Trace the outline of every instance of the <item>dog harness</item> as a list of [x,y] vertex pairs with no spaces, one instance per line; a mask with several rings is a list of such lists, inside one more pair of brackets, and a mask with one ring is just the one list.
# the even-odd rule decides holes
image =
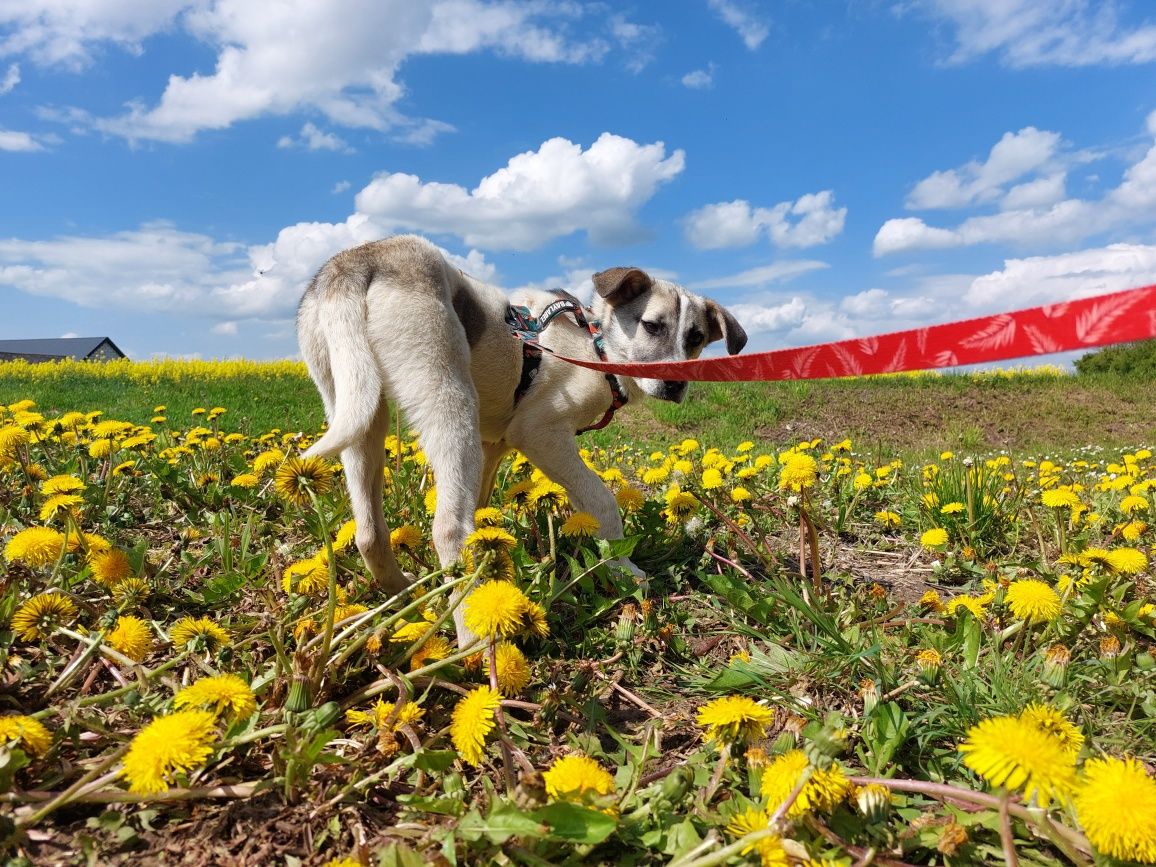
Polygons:
[[[523,356],[521,377],[514,395],[515,407],[529,390],[540,367],[543,351],[551,351],[538,342],[539,336],[555,317],[568,312],[572,314],[576,323],[587,330],[591,337],[594,348],[601,361],[608,362],[599,320],[586,316],[588,312],[574,296],[562,289],[552,289],[552,293],[558,296],[558,300],[551,303],[536,318],[529,308],[523,305],[508,305],[505,318],[512,334],[522,342]],[[612,402],[599,422],[579,430],[578,434],[606,427],[611,421],[615,412],[628,403],[628,396],[614,374],[606,373],[605,377],[611,390]]]

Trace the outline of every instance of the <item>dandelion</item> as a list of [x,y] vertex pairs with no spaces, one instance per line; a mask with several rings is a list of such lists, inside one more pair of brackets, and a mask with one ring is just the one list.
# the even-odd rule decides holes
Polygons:
[[299,506],[309,505],[312,496],[322,496],[332,487],[334,472],[333,467],[320,457],[312,456],[301,458],[291,458],[284,462],[277,470],[274,477],[274,487],[282,497]]
[[949,537],[946,530],[938,527],[934,527],[922,533],[920,539],[920,543],[924,548],[931,549],[936,549],[944,546],[949,542]]
[[[775,835],[769,835],[752,843],[741,850],[741,855],[758,854],[761,867],[788,867],[790,861],[782,845],[781,838]],[[740,838],[752,833],[769,829],[770,816],[767,811],[757,808],[749,808],[735,814],[724,830],[733,837]]]
[[1142,496],[1136,495],[1131,495],[1124,498],[1120,504],[1120,511],[1124,514],[1130,515],[1139,512],[1147,512],[1149,508],[1148,500]]
[[1115,859],[1149,864],[1156,863],[1156,782],[1146,771],[1143,765],[1134,758],[1097,757],[1088,760],[1083,767],[1082,781],[1073,798],[1079,822],[1089,840],[1100,853]]
[[500,694],[488,686],[479,686],[467,694],[456,706],[452,714],[450,732],[452,741],[462,759],[471,765],[478,766],[481,761],[486,737],[495,725],[494,715],[500,704]]
[[30,566],[44,566],[55,562],[61,555],[65,542],[65,536],[55,529],[46,527],[30,527],[15,534],[5,545],[5,558],[10,562],[22,562]]
[[232,721],[246,720],[257,711],[256,698],[250,686],[241,678],[233,674],[223,674],[203,678],[179,690],[174,697],[173,706],[179,709],[202,709],[212,711],[217,717],[226,716]]
[[501,642],[496,645],[495,652],[495,666],[499,691],[505,696],[510,697],[519,694],[529,681],[530,675],[529,665],[525,656],[518,647],[508,642]]
[[134,616],[126,615],[118,618],[115,629],[107,635],[106,640],[110,646],[135,662],[141,661],[150,651],[153,643],[153,634],[147,623],[140,618]]
[[204,764],[211,754],[215,737],[216,718],[213,713],[201,710],[187,710],[154,719],[133,738],[125,758],[121,775],[129,781],[129,791],[142,794],[154,794],[164,791],[176,782],[178,775],[189,772]]
[[1139,550],[1134,548],[1122,547],[1110,550],[1105,557],[1106,564],[1114,572],[1121,574],[1134,575],[1144,571],[1148,566],[1148,558]]
[[407,524],[398,527],[390,532],[390,543],[391,547],[395,552],[403,549],[410,550],[416,550],[420,545],[422,541],[421,531],[416,526]]
[[58,494],[78,493],[86,488],[85,483],[80,479],[70,475],[57,475],[43,481],[40,486],[41,493],[47,496]]
[[690,493],[672,489],[666,496],[667,507],[664,512],[669,522],[676,523],[689,517],[700,505],[699,501]]
[[1023,791],[1026,799],[1035,799],[1040,806],[1046,808],[1053,799],[1068,797],[1075,784],[1075,757],[1060,739],[1028,719],[1010,716],[986,719],[969,729],[966,740],[956,749],[964,755],[963,763],[991,785],[1006,787],[1010,791]]
[[721,471],[713,467],[705,470],[702,474],[702,487],[706,490],[716,489],[722,486],[723,482],[723,477]]
[[234,476],[230,482],[231,486],[246,489],[250,489],[256,487],[260,480],[256,473],[241,473]]
[[23,715],[5,715],[0,717],[0,743],[8,744],[12,743],[22,746],[29,752],[38,757],[42,757],[50,748],[52,744],[52,735],[44,725],[34,718]]
[[356,532],[356,523],[353,519],[343,523],[336,533],[332,546],[334,551],[342,551],[350,547],[354,543]]
[[30,642],[46,636],[57,628],[71,623],[77,612],[76,606],[68,596],[59,591],[50,591],[35,595],[19,606],[12,616],[10,624],[11,628],[21,640]]
[[986,615],[986,602],[983,598],[965,595],[961,595],[954,598],[949,601],[946,606],[946,612],[950,615],[954,615],[958,613],[960,609],[966,610],[977,620],[982,621]]
[[634,512],[639,510],[645,502],[645,496],[641,491],[636,488],[627,485],[619,488],[615,493],[615,499],[620,509],[626,512]]
[[697,714],[697,723],[706,730],[705,739],[722,747],[737,743],[744,744],[763,737],[774,716],[773,710],[760,704],[745,696],[725,696],[714,700],[700,707]]
[[942,657],[940,653],[933,648],[928,648],[919,651],[916,655],[915,660],[917,666],[922,673],[929,674],[935,672],[942,664]]
[[480,508],[475,511],[475,525],[478,527],[495,527],[500,526],[503,522],[503,516],[501,511],[494,507],[489,506]]
[[813,767],[802,750],[794,749],[778,757],[764,770],[761,787],[768,811],[774,812],[791,796],[809,768],[810,773],[793,803],[787,810],[787,817],[797,818],[811,811],[829,812],[845,799],[850,790],[850,783],[837,764],[825,770]]
[[305,595],[317,594],[327,589],[329,568],[322,556],[315,556],[291,563],[284,570],[282,574],[282,587],[285,593],[294,592]]
[[355,726],[371,726],[381,731],[395,731],[403,725],[410,725],[420,720],[424,715],[425,711],[416,702],[410,701],[404,702],[394,718],[395,704],[378,699],[368,712],[350,708],[346,711],[345,718],[348,725]]
[[415,671],[430,663],[443,659],[450,655],[453,649],[449,642],[443,637],[435,635],[425,641],[410,657],[410,671]]
[[752,498],[752,494],[746,487],[740,486],[735,486],[730,492],[730,497],[733,503],[740,505],[745,502],[749,502]]
[[1060,742],[1071,754],[1073,759],[1079,754],[1084,742],[1084,737],[1080,729],[1068,720],[1059,710],[1044,704],[1032,703],[1025,707],[1020,714],[1020,719],[1035,725],[1040,729],[1057,738]]
[[145,579],[137,577],[128,577],[110,587],[113,600],[122,605],[130,607],[141,603],[150,595],[151,589]]
[[488,526],[477,529],[468,536],[465,541],[465,546],[475,548],[484,551],[510,550],[516,546],[517,541],[513,535],[499,527]]
[[92,554],[89,560],[89,566],[93,580],[105,587],[110,587],[121,582],[133,574],[132,566],[126,553],[120,549],[110,548],[109,550]]
[[587,756],[575,754],[558,758],[542,775],[548,797],[552,800],[559,800],[582,803],[588,803],[590,799],[609,795],[615,792],[614,780],[610,773],[597,762]]
[[1041,500],[1044,506],[1050,508],[1076,508],[1082,505],[1079,496],[1072,490],[1065,488],[1058,488],[1044,491],[1041,495]]
[[197,647],[203,645],[206,650],[212,652],[229,643],[228,633],[210,618],[206,617],[196,618],[184,617],[177,620],[169,630],[169,639],[177,649],[184,649],[192,642],[196,642]]
[[252,464],[254,472],[258,474],[262,474],[267,470],[280,464],[285,458],[284,452],[279,449],[271,449],[258,454],[254,459]]
[[940,612],[944,610],[944,605],[939,593],[933,589],[928,589],[920,596],[919,604],[935,612]]
[[509,581],[487,581],[477,587],[464,601],[464,617],[467,627],[476,634],[486,637],[512,636],[521,630],[523,616],[526,612],[529,601],[521,590]]
[[600,528],[600,522],[592,515],[586,512],[576,512],[563,523],[559,532],[564,536],[572,538],[589,538],[595,535]]
[[780,489],[790,491],[799,492],[814,485],[818,475],[818,464],[812,456],[804,453],[794,452],[787,456],[780,470],[779,485]]
[[1014,616],[1031,624],[1049,622],[1057,618],[1063,609],[1060,597],[1050,585],[1037,579],[1021,579],[1013,582],[1006,591],[1005,601]]
[[885,510],[874,513],[874,521],[886,529],[896,529],[900,527],[902,522],[900,515],[892,511]]
[[529,494],[529,503],[531,507],[536,509],[556,511],[567,504],[568,500],[565,488],[543,477],[531,490]]
[[940,507],[940,513],[946,515],[950,515],[962,513],[966,508],[962,502],[953,501]]

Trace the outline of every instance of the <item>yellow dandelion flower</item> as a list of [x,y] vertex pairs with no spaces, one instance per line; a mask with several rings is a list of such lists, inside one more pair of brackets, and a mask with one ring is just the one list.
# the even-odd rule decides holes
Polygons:
[[1121,535],[1126,541],[1135,542],[1147,531],[1148,525],[1145,521],[1132,520],[1120,528]]
[[928,589],[922,594],[919,601],[921,605],[930,609],[936,612],[944,611],[944,606],[939,593],[933,589]]
[[1144,571],[1148,566],[1148,558],[1139,549],[1124,547],[1109,550],[1105,559],[1107,565],[1114,572],[1121,574],[1134,575]]
[[942,664],[942,657],[940,653],[933,648],[926,648],[918,652],[915,659],[917,667],[923,672],[932,672],[939,668]]
[[71,623],[78,610],[70,597],[59,591],[50,591],[33,596],[18,607],[12,616],[10,627],[22,641],[34,641],[48,635],[57,628]]
[[336,533],[333,541],[332,546],[335,551],[343,551],[350,547],[354,542],[356,533],[356,523],[353,519],[343,523]]
[[1066,488],[1057,488],[1044,491],[1041,495],[1041,501],[1044,506],[1050,508],[1074,508],[1078,507],[1082,504],[1078,494],[1071,490]]
[[522,622],[529,601],[520,589],[508,581],[488,581],[477,587],[464,601],[464,617],[466,625],[476,634],[484,637],[511,636],[522,630]]
[[463,760],[473,766],[479,765],[482,758],[486,737],[495,725],[494,715],[500,704],[500,694],[488,686],[478,686],[459,701],[452,714],[450,730],[452,742]]
[[645,501],[645,495],[639,489],[626,485],[619,488],[615,493],[615,499],[620,509],[626,512],[636,512],[641,508]]
[[600,528],[600,522],[592,515],[586,512],[576,512],[563,523],[559,532],[564,536],[572,538],[592,538]]
[[214,651],[230,643],[228,633],[210,618],[206,617],[197,618],[183,617],[174,622],[169,631],[169,639],[177,649],[182,650],[186,648],[190,642],[195,642],[198,649],[201,645],[210,652]]
[[259,476],[255,473],[250,473],[246,472],[235,475],[230,482],[231,486],[244,489],[251,489],[255,487],[259,484],[260,480]]
[[1079,754],[1084,742],[1084,736],[1080,729],[1072,723],[1058,710],[1048,705],[1037,703],[1031,703],[1020,712],[1019,718],[1034,725],[1057,738],[1064,747],[1075,757]]
[[217,717],[226,716],[232,721],[246,720],[257,711],[256,698],[249,684],[237,675],[231,674],[223,674],[203,678],[179,690],[174,697],[173,706],[179,709],[200,709],[212,711]]
[[256,474],[262,474],[267,470],[280,464],[285,458],[285,453],[279,449],[272,449],[259,453],[253,460],[253,469]]
[[705,731],[705,740],[717,743],[720,747],[734,744],[744,744],[763,737],[774,716],[773,710],[758,703],[746,696],[724,696],[707,703],[698,709],[697,722]]
[[477,529],[466,538],[465,545],[483,551],[509,550],[515,547],[517,543],[515,537],[501,527],[488,526]]
[[295,561],[287,566],[282,573],[282,587],[285,593],[293,592],[305,595],[312,595],[321,593],[327,590],[328,582],[329,568],[323,557],[317,555],[303,560]]
[[450,643],[442,636],[434,635],[429,638],[418,648],[414,651],[410,658],[410,670],[415,671],[430,663],[446,658],[454,649]]
[[921,546],[928,549],[936,549],[945,546],[949,540],[948,532],[944,528],[934,527],[922,533],[920,540]]
[[558,800],[581,803],[589,803],[591,799],[607,796],[615,792],[614,780],[611,774],[597,762],[584,755],[575,754],[558,758],[542,775],[548,797],[552,800]]
[[954,501],[941,506],[939,510],[941,514],[950,515],[962,513],[966,508],[962,502]]
[[495,664],[499,691],[506,697],[512,697],[520,693],[529,681],[530,673],[528,661],[522,651],[516,646],[508,642],[501,642],[496,645],[495,651],[496,655]]
[[522,627],[520,635],[541,638],[547,638],[550,633],[545,610],[541,605],[533,601],[529,601],[522,616]]
[[1063,799],[1070,795],[1075,785],[1075,757],[1061,739],[1033,722],[1017,717],[1005,716],[986,719],[969,729],[966,740],[956,749],[964,755],[963,763],[990,784],[1014,791],[1022,790],[1026,800],[1035,799],[1040,806],[1046,808],[1053,799]]
[[981,597],[962,595],[950,600],[946,605],[946,612],[950,615],[955,615],[962,609],[967,611],[977,620],[982,621],[986,616],[986,608],[987,602]]
[[723,482],[723,477],[721,472],[716,468],[712,467],[703,471],[701,479],[702,487],[706,490],[716,489],[722,486]]
[[500,526],[503,522],[503,516],[501,511],[494,507],[486,506],[475,511],[475,526],[480,527],[495,527]]
[[568,498],[564,488],[548,479],[544,478],[535,484],[529,493],[529,504],[533,509],[551,510],[556,511],[568,503]]
[[125,615],[118,618],[116,626],[106,637],[108,644],[116,650],[136,662],[141,661],[151,650],[153,642],[153,634],[149,626],[143,619],[129,615]]
[[[782,845],[781,837],[770,835],[754,842],[742,849],[740,855],[758,854],[761,867],[788,867],[790,861]],[[764,810],[756,808],[748,808],[735,814],[725,828],[726,833],[735,838],[740,838],[752,833],[769,829],[770,814]]]
[[137,577],[130,577],[114,584],[111,588],[111,595],[115,601],[129,607],[141,603],[150,595],[151,589],[145,579]]
[[418,548],[422,542],[422,535],[420,529],[413,525],[407,524],[398,527],[390,532],[390,543],[391,547],[395,552],[403,549],[414,550]]
[[46,496],[58,494],[76,493],[85,490],[86,484],[80,479],[71,475],[57,475],[43,481],[40,485],[40,492]]
[[1146,771],[1143,765],[1134,758],[1097,757],[1088,760],[1083,766],[1082,781],[1073,798],[1080,825],[1097,851],[1114,859],[1147,864],[1156,863],[1156,781]]
[[812,767],[803,751],[796,749],[779,756],[763,771],[762,790],[768,812],[774,812],[788,799],[809,769],[809,775],[793,804],[787,810],[788,817],[797,818],[809,812],[829,812],[846,798],[851,786],[844,773],[837,764],[825,770]]
[[121,775],[129,781],[129,790],[140,794],[154,794],[164,791],[176,782],[178,775],[189,772],[204,764],[211,754],[216,734],[216,716],[211,712],[199,710],[187,710],[154,719],[133,738],[125,758]]
[[817,479],[818,471],[818,464],[810,454],[795,452],[787,456],[780,470],[779,485],[780,489],[799,492],[814,485]]
[[106,551],[91,554],[89,558],[89,564],[92,579],[100,585],[110,588],[134,574],[132,566],[126,553],[119,549],[111,548]]
[[22,562],[30,566],[44,566],[55,562],[60,556],[65,543],[65,536],[55,529],[47,527],[30,527],[17,533],[6,543],[4,551],[6,559],[10,562]]
[[669,522],[674,523],[687,519],[697,510],[700,505],[698,499],[688,492],[673,489],[665,496],[667,507],[663,513]]
[[84,501],[80,495],[69,493],[60,493],[48,497],[42,505],[39,515],[41,521],[51,521],[69,515],[76,515]]
[[1018,619],[1033,623],[1050,622],[1059,616],[1062,610],[1061,598],[1049,584],[1036,579],[1021,579],[1011,583],[1006,592],[1005,601],[1014,616]]
[[875,522],[887,529],[896,529],[901,526],[902,520],[900,515],[895,512],[887,510],[875,512],[874,517]]
[[1122,499],[1120,506],[1120,511],[1125,514],[1131,515],[1137,512],[1147,512],[1149,508],[1148,500],[1144,497],[1139,495],[1131,495]]
[[305,506],[311,504],[311,496],[322,496],[332,487],[334,472],[334,468],[322,458],[314,456],[304,458],[298,457],[290,458],[277,469],[274,478],[274,487],[282,497],[299,506]]
[[27,752],[39,757],[45,755],[51,747],[53,738],[48,729],[39,721],[31,717],[23,715],[5,715],[0,717],[0,743],[13,743],[24,748]]

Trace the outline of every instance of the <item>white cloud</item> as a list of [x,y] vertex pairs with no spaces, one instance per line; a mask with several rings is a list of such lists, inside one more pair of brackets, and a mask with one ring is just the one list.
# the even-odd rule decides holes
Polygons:
[[687,288],[697,291],[721,289],[763,287],[773,284],[787,281],[801,275],[829,267],[825,262],[813,260],[786,260],[746,270],[732,275],[695,281],[689,284]]
[[755,50],[765,40],[769,33],[769,28],[768,24],[747,8],[747,4],[733,0],[708,0],[709,7],[721,20],[736,31],[748,49]]
[[77,332],[73,332],[69,331],[59,336],[62,339],[67,339],[76,338],[80,336]]
[[634,212],[654,194],[659,186],[677,176],[684,168],[684,152],[676,149],[668,156],[662,142],[645,145],[605,132],[588,149],[563,138],[548,139],[538,149],[512,157],[505,167],[481,179],[474,189],[436,181],[424,182],[413,174],[381,173],[356,196],[357,209],[390,231],[401,229],[460,236],[468,245],[499,249],[533,249],[552,239],[585,230],[595,241],[615,241],[635,233]]
[[744,303],[730,304],[728,308],[742,324],[749,333],[790,330],[803,324],[807,311],[807,306],[803,298],[795,296],[783,303],[771,305]]
[[688,88],[698,90],[703,90],[710,89],[713,85],[714,65],[710,64],[707,69],[699,69],[689,72],[682,76],[681,83]]
[[1114,244],[1106,247],[1087,249],[1055,256],[1044,256],[1006,260],[1003,269],[974,279],[964,297],[966,303],[975,307],[991,308],[1008,305],[1010,299],[1017,308],[1081,298],[1156,283],[1156,245]]
[[916,184],[906,200],[906,206],[911,209],[955,208],[992,201],[1004,195],[1007,184],[1053,163],[1061,140],[1057,133],[1027,127],[1015,133],[1007,132],[992,148],[987,159],[981,163],[973,161],[960,168],[936,172]]
[[345,153],[353,153],[353,148],[337,135],[323,131],[311,122],[305,123],[297,137],[289,136],[282,136],[277,143],[278,148],[288,148],[303,147],[311,151],[324,150]]
[[804,195],[794,202],[782,202],[770,208],[752,207],[749,202],[742,200],[707,205],[688,214],[684,221],[684,233],[688,240],[698,249],[715,249],[749,245],[765,233],[776,246],[802,248],[826,243],[842,232],[847,211],[846,207],[834,208],[834,192],[828,190]]
[[27,152],[40,151],[44,149],[43,143],[31,134],[26,132],[0,129],[0,151],[17,152]]
[[956,47],[947,62],[963,63],[988,54],[996,54],[1005,65],[1017,68],[1048,65],[1081,66],[1104,64],[1114,65],[1151,62],[1156,59],[1156,24],[1147,23],[1131,26],[1121,21],[1119,11],[1124,4],[1099,0],[912,0],[903,9],[918,9],[953,30]]
[[14,63],[9,65],[2,79],[0,79],[0,95],[6,94],[10,92],[20,83],[21,79],[20,68],[18,64]]
[[639,72],[652,62],[655,56],[655,50],[661,39],[662,31],[658,25],[647,25],[629,21],[622,14],[614,14],[610,20],[610,33],[618,44],[627,69],[632,72]]
[[81,69],[93,62],[93,50],[103,43],[112,43],[128,51],[140,53],[142,41],[149,36],[173,26],[179,14],[192,5],[191,0],[152,0],[130,4],[122,0],[35,0],[35,2],[8,2],[0,5],[0,28],[5,34],[0,40],[0,56],[24,55],[40,66],[61,66],[73,70]]
[[335,183],[331,191],[334,194],[339,194],[351,188],[351,182],[347,180],[341,180]]
[[[405,91],[397,72],[407,58],[425,53],[460,54],[487,51],[532,62],[565,63],[597,62],[608,54],[612,41],[625,48],[627,66],[640,63],[654,27],[634,24],[619,14],[603,22],[592,7],[571,3],[460,0],[290,0],[265,5],[244,0],[151,0],[147,3],[125,3],[121,0],[46,0],[0,6],[0,56],[24,56],[39,64],[80,69],[92,62],[96,50],[109,44],[140,53],[149,35],[180,28],[217,52],[212,70],[170,75],[158,102],[130,101],[126,114],[95,119],[78,110],[72,115],[103,132],[131,140],[186,142],[203,130],[222,129],[251,118],[308,112],[338,126],[397,132],[401,141],[423,145],[452,127],[438,120],[406,117],[394,105]],[[589,32],[602,27],[609,38]],[[573,33],[584,20],[584,34]]]
[[238,323],[234,321],[223,321],[212,326],[210,330],[213,335],[233,336],[238,333]]
[[[1000,213],[970,217],[954,228],[934,227],[917,218],[898,218],[887,220],[878,231],[874,240],[874,254],[878,256],[904,251],[924,249],[942,249],[986,243],[1039,244],[1071,244],[1096,234],[1121,227],[1135,228],[1152,223],[1156,217],[1156,142],[1144,156],[1126,170],[1120,184],[1097,200],[1070,198],[1056,201],[1055,194],[1063,189],[1063,180],[1051,175],[1015,186],[1002,197]],[[1156,137],[1156,111],[1147,120],[1148,132]],[[1002,187],[996,184],[995,195],[1002,195]]]

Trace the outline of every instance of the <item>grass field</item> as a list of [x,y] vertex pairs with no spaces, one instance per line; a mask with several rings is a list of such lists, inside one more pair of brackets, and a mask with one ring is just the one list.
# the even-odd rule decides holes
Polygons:
[[[0,627],[0,827],[9,864],[678,864],[1056,864],[1156,863],[1156,620],[1150,515],[1156,471],[1153,384],[1114,377],[930,377],[695,388],[686,405],[637,407],[584,446],[623,508],[627,541],[604,543],[560,491],[521,459],[509,462],[462,563],[440,572],[429,540],[436,485],[414,440],[390,438],[385,504],[398,558],[418,582],[397,599],[372,586],[356,550],[339,466],[296,458],[322,424],[319,401],[299,366],[168,362],[160,365],[0,369],[0,543],[4,552]],[[454,648],[448,623],[456,603],[483,638],[475,648]],[[650,576],[643,584],[609,562],[626,553]]]

